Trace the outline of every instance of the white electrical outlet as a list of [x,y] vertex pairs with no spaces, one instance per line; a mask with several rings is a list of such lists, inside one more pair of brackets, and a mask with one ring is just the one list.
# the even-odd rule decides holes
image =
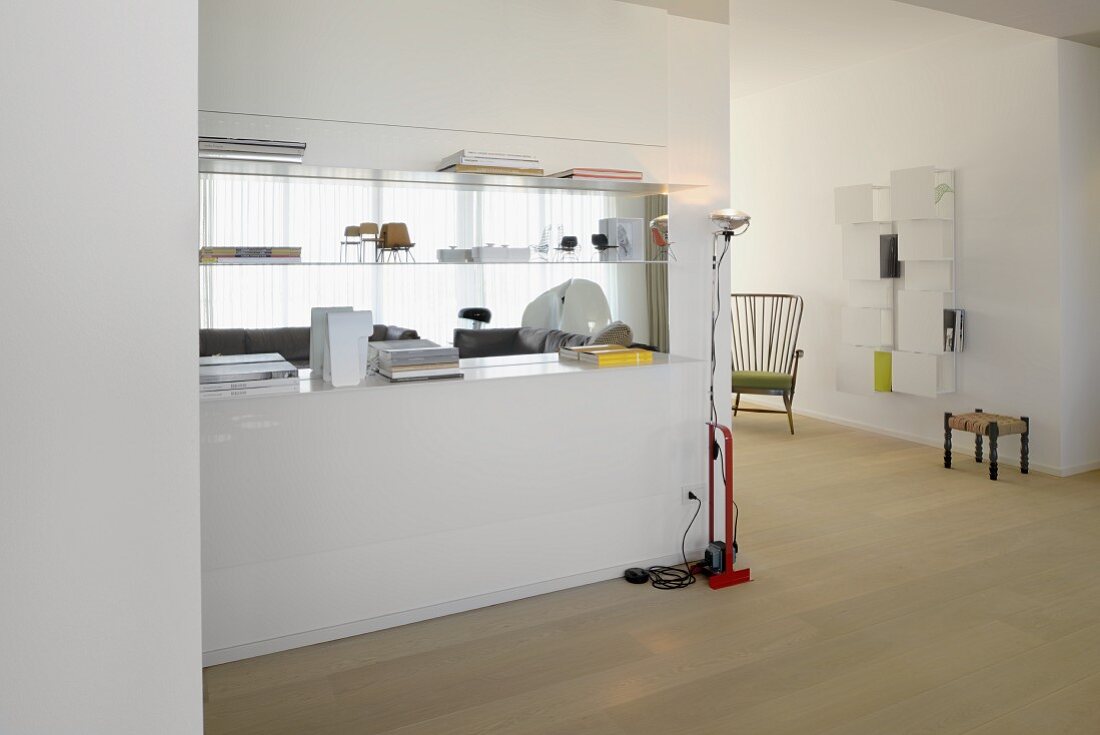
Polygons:
[[701,502],[704,498],[704,486],[701,484],[695,484],[691,485],[686,485],[682,486],[681,495],[683,504],[694,505],[696,501],[689,498],[689,493],[693,493]]

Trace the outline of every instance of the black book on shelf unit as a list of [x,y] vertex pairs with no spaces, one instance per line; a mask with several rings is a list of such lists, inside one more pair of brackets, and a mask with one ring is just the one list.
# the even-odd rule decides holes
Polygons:
[[898,236],[895,234],[884,234],[880,236],[880,278],[896,278],[900,277],[900,265],[898,255]]

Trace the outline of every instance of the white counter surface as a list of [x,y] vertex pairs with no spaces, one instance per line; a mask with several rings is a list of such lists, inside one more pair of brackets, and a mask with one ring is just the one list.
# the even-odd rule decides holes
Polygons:
[[301,384],[299,390],[273,393],[265,393],[227,397],[203,396],[208,400],[279,399],[297,395],[351,391],[367,388],[398,388],[403,389],[430,384],[453,383],[459,384],[488,380],[557,375],[574,375],[599,372],[645,369],[695,361],[656,352],[652,364],[622,367],[599,367],[578,361],[561,361],[556,353],[460,359],[463,379],[413,381],[396,384],[375,373],[371,373],[357,386],[337,388],[318,379],[313,378],[309,369],[300,370]]

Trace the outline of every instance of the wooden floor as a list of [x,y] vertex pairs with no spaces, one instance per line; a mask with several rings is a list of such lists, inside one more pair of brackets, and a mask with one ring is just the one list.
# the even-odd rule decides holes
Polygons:
[[471,733],[612,735],[929,733],[1020,734],[1100,733],[1100,471],[1063,480],[1002,467],[1000,482],[987,481],[985,467],[956,454],[956,470],[942,469],[942,451],[803,418],[797,419],[798,436],[789,437],[784,417],[745,414],[734,422],[743,560],[751,563],[755,582],[715,592],[700,584],[682,591],[661,591],[614,581],[205,670],[207,734],[456,734]]

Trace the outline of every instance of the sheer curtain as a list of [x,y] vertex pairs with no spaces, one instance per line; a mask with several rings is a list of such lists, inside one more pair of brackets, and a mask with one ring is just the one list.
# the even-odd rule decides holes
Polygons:
[[[268,327],[308,325],[312,306],[344,305],[373,310],[376,322],[415,328],[425,337],[442,342],[449,341],[460,307],[485,306],[493,310],[493,326],[518,326],[525,305],[540,293],[572,277],[586,278],[601,284],[617,317],[619,305],[645,289],[644,265],[597,263],[588,241],[601,218],[617,216],[618,207],[614,196],[598,192],[573,192],[533,189],[468,190],[426,186],[393,186],[361,181],[285,178],[203,173],[200,178],[200,246],[300,246],[303,265],[274,266],[226,265],[200,268],[201,327]],[[435,263],[435,249],[496,243],[522,247],[537,243],[545,226],[561,226],[565,234],[575,234],[583,247],[576,263],[491,264],[478,267]],[[343,230],[346,225],[390,221],[408,223],[418,264],[340,265]]]

